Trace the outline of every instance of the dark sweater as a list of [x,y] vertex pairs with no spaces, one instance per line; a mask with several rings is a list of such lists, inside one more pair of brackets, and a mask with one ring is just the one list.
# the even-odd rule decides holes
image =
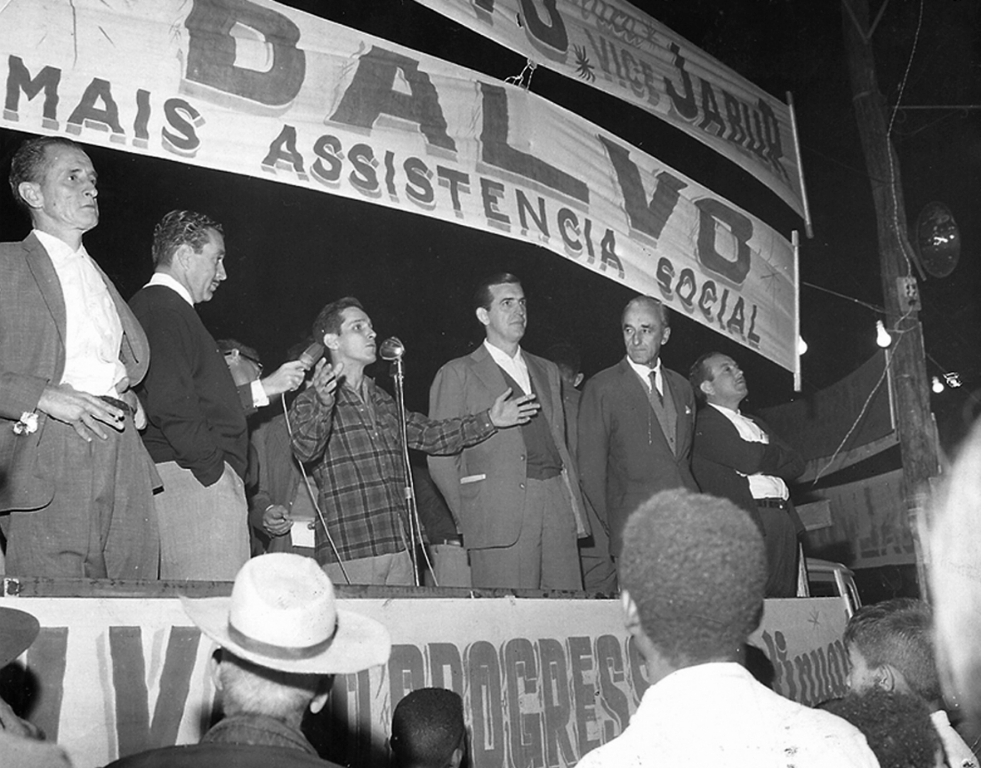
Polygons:
[[156,463],[174,461],[192,472],[203,485],[210,486],[220,478],[226,461],[244,480],[248,463],[248,437],[245,413],[237,389],[217,344],[200,319],[196,311],[177,292],[166,286],[148,286],[135,293],[129,304],[147,334],[151,353],[149,371],[137,390],[147,414],[149,423],[143,437],[146,448]]

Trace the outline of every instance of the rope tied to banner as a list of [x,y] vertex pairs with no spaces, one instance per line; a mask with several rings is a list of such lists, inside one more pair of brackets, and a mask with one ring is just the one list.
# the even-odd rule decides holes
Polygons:
[[509,84],[516,85],[522,88],[526,91],[530,89],[532,77],[538,65],[530,59],[526,59],[526,63],[523,69],[519,74],[505,78],[505,82]]

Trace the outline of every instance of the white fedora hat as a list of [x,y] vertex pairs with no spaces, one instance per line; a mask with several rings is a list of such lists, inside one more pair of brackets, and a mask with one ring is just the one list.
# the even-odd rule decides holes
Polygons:
[[344,610],[338,606],[331,581],[312,558],[287,553],[272,553],[250,559],[237,574],[230,598],[181,599],[187,615],[207,636],[239,657],[268,668],[295,673],[326,674],[350,674],[387,662],[392,644],[388,632],[378,621]]

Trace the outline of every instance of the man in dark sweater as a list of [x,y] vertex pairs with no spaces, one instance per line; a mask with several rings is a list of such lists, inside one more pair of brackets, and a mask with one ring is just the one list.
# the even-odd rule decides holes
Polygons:
[[225,252],[221,226],[200,213],[173,210],[163,218],[154,231],[153,256],[155,271],[149,283],[132,298],[130,305],[148,335],[152,357],[150,369],[138,392],[150,422],[142,438],[164,481],[164,490],[154,498],[161,538],[161,578],[232,580],[250,554],[244,481],[248,462],[247,413],[269,402],[270,397],[296,388],[303,380],[303,365],[297,361],[285,364],[269,377],[237,388],[219,347],[194,310],[194,304],[210,300],[226,275],[223,263]]

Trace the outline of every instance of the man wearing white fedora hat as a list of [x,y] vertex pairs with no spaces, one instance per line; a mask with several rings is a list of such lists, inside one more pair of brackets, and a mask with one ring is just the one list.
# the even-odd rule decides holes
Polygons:
[[[19,768],[70,768],[71,763],[65,751],[58,745],[45,741],[42,733],[34,724],[20,718],[4,700],[0,697],[0,766],[15,766]],[[0,607],[0,669],[16,659],[31,645],[37,636],[40,628],[38,620],[26,612],[6,607]]]
[[111,764],[111,768],[151,768],[174,765],[190,768],[195,766],[257,768],[333,765],[321,759],[299,728],[305,711],[319,712],[325,706],[334,674],[352,674],[387,661],[392,647],[387,629],[374,620],[345,610],[337,602],[331,581],[313,559],[289,553],[272,553],[248,560],[236,576],[231,598],[181,599],[186,613],[202,632],[220,646],[213,656],[213,675],[225,717],[210,729],[197,745],[168,747],[125,757]]

